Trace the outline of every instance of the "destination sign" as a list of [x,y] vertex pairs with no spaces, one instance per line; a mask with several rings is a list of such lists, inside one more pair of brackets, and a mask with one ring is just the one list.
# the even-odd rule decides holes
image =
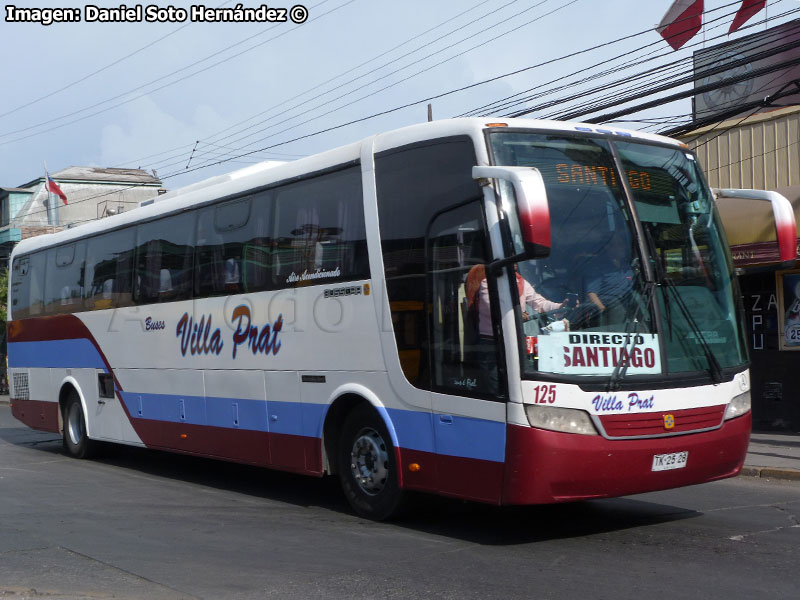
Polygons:
[[[614,168],[608,165],[575,163],[565,163],[537,165],[546,183],[551,184],[617,188],[619,185],[618,176]],[[668,195],[672,193],[672,180],[667,173],[659,169],[630,169],[626,171],[628,183],[633,191],[649,192]]]
[[657,374],[661,372],[660,350],[657,336],[653,334],[630,334],[622,332],[608,332],[586,333],[560,332],[538,337],[539,362],[540,370],[548,372],[581,375],[610,375],[618,366],[626,368],[627,375],[646,374]]

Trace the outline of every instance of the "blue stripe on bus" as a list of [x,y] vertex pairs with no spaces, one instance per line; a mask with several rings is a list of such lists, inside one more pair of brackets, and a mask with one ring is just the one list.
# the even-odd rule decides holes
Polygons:
[[188,424],[241,429],[321,438],[324,419],[328,406],[324,405],[234,398],[212,397],[166,394],[154,394],[123,391],[121,395],[130,415],[134,418],[141,418]]
[[83,338],[74,339],[28,342],[12,342],[8,344],[9,367],[18,368],[94,368],[105,369],[105,364],[95,345],[90,340]]
[[[460,416],[434,415],[436,426],[436,453],[440,454],[499,462],[503,462],[505,458],[506,432],[506,426],[505,422],[499,422]],[[451,419],[450,423],[442,417]]]
[[[250,430],[315,438],[321,438],[324,421],[329,405],[230,398],[150,394],[125,391],[121,395],[131,417],[197,425]],[[439,416],[424,412],[380,408],[379,411],[394,430],[395,443],[401,448],[460,457],[502,462],[504,458],[506,429],[504,423],[453,415],[451,422],[442,421]],[[434,422],[437,429],[434,437]]]
[[381,407],[377,410],[382,414],[384,421],[394,427],[394,432],[396,437],[394,441],[399,447],[412,450],[434,453],[435,449],[433,441],[432,414],[426,412],[410,411],[395,409],[388,409]]
[[387,421],[394,424],[399,446],[408,449],[453,456],[500,462],[505,460],[506,423],[454,415],[441,415],[421,412],[392,409],[379,409]]

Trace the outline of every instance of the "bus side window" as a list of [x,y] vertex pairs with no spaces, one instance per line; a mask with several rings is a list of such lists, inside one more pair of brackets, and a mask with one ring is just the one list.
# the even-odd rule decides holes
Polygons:
[[46,254],[42,251],[31,256],[28,275],[30,279],[29,298],[29,312],[28,316],[35,316],[44,313],[44,290],[46,278]]
[[129,228],[118,231],[109,232],[89,239],[87,253],[84,286],[84,306],[86,310],[99,310],[133,305],[132,290],[133,262],[135,242],[135,228]]
[[257,195],[238,199],[201,210],[198,217],[195,262],[195,296],[200,297],[250,292],[268,289],[270,261],[269,250],[271,243],[267,236],[270,209],[269,192],[262,192]]
[[48,273],[45,283],[45,313],[50,314],[59,314],[77,312],[83,309],[83,280],[84,274],[86,245],[84,241],[47,250],[47,265]]
[[193,274],[192,268],[194,248],[195,212],[190,212],[139,225],[137,229],[136,271],[134,283],[134,299],[137,304],[152,303],[185,300],[191,297]]
[[13,272],[10,290],[11,317],[15,320],[27,318],[41,313],[43,305],[42,295],[44,290],[45,272],[45,252],[40,252],[35,254],[15,258],[12,267]]
[[341,281],[365,279],[369,277],[360,169],[352,167],[289,185],[276,190],[274,234],[276,248],[273,266],[274,285],[279,288]]

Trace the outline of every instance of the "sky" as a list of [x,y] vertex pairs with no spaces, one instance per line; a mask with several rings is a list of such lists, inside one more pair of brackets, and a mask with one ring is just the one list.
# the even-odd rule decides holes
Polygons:
[[[296,24],[288,16],[293,3],[280,0],[269,7],[287,9],[287,22],[201,22],[187,18],[173,22],[146,22],[146,8],[189,8],[193,2],[144,2],[141,22],[86,22],[87,6],[119,8],[120,2],[13,1],[17,8],[41,9],[59,7],[77,10],[81,21],[50,24],[8,22],[8,3],[4,3],[0,34],[3,93],[0,102],[0,187],[15,187],[42,176],[45,162],[50,173],[72,166],[122,167],[154,170],[170,190],[264,160],[291,160],[362,139],[370,135],[427,120],[429,97],[434,119],[451,118],[526,90],[550,91],[559,79],[571,86],[546,97],[562,101],[554,107],[535,110],[529,117],[546,117],[571,103],[563,99],[598,83],[574,82],[638,56],[664,62],[686,57],[704,44],[700,33],[683,49],[673,52],[654,30],[673,0],[337,0],[304,0],[306,20]],[[755,31],[723,36],[737,6],[729,0],[705,0],[706,20],[722,17],[704,33],[709,45]],[[645,116],[679,115],[691,111],[688,99],[650,110]],[[769,0],[766,13],[770,17],[800,8],[798,0]],[[236,1],[206,0],[205,8],[235,8]],[[616,74],[615,78],[643,69],[650,63]],[[242,0],[243,7],[260,7],[260,1]],[[565,59],[561,58],[599,45],[603,47]],[[630,121],[627,126],[639,129],[647,124]],[[290,13],[302,21],[302,8]],[[800,17],[797,13],[770,24]],[[764,18],[763,11],[750,22]]]

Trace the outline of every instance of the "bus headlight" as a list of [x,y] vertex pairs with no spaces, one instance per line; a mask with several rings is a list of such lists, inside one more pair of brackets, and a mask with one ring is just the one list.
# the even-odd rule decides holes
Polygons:
[[725,420],[727,420],[738,417],[745,414],[751,410],[751,397],[750,390],[734,397],[728,405],[725,414]]
[[555,431],[587,435],[598,435],[588,413],[582,410],[534,405],[526,405],[525,409],[529,423],[533,427]]

